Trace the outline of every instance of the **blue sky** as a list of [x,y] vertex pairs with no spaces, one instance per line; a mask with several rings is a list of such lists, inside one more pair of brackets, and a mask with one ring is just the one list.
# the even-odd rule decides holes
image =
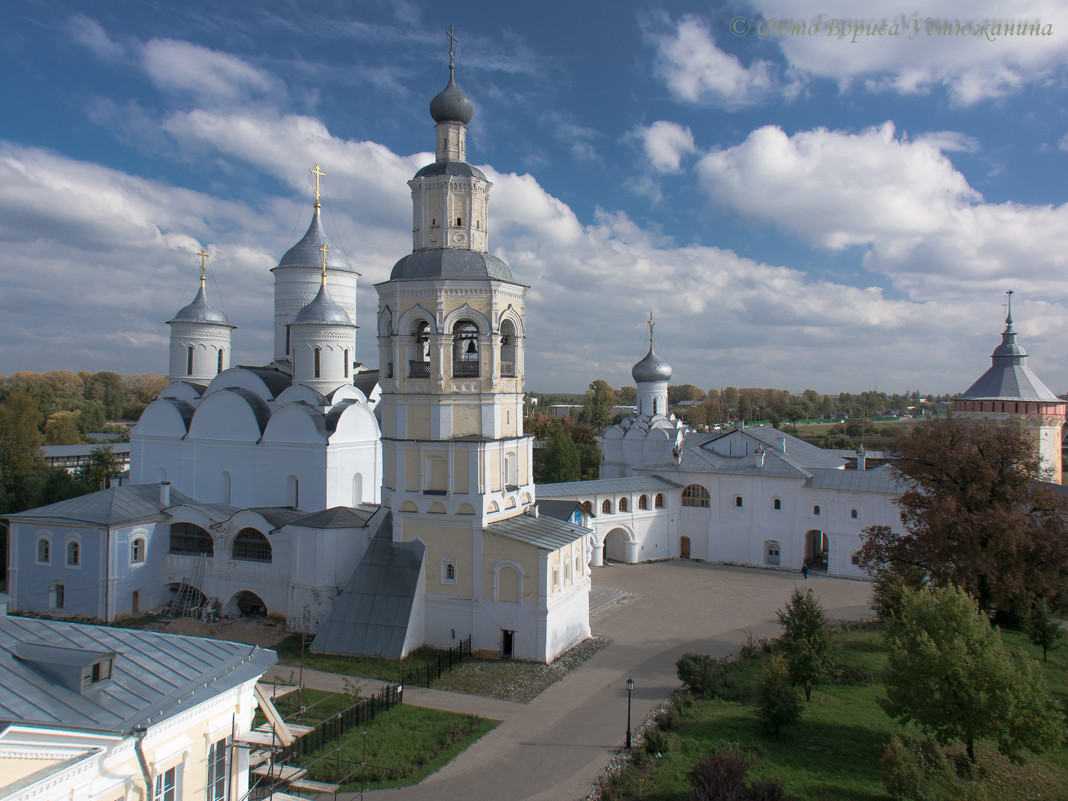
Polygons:
[[757,0],[751,3],[502,2],[77,2],[21,0],[8,6],[0,36],[0,258],[5,282],[0,297],[0,374],[28,368],[166,372],[167,320],[193,296],[201,246],[211,253],[211,288],[232,317],[236,361],[261,364],[271,357],[272,267],[309,223],[313,163],[325,169],[325,225],[360,271],[358,359],[377,366],[374,285],[411,249],[410,177],[432,158],[433,130],[427,104],[447,81],[447,26],[456,26],[459,83],[475,104],[467,157],[491,177],[490,246],[528,286],[527,387],[539,391],[579,391],[595,377],[623,386],[647,347],[646,317],[655,314],[657,352],[674,366],[674,383],[859,391],[961,392],[986,369],[1002,328],[1004,291],[1014,289],[1013,316],[1033,368],[1056,393],[1068,391],[1062,332],[1068,304],[1068,218],[1063,177],[1068,167],[1068,12],[1060,2],[925,2],[922,11],[899,3],[791,0]]

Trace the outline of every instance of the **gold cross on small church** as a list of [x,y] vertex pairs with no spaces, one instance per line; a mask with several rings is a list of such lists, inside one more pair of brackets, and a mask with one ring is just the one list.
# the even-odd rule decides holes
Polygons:
[[202,289],[205,288],[206,280],[206,260],[209,255],[203,246],[201,250],[197,255],[202,259],[200,284]]
[[325,172],[321,171],[317,162],[316,165],[308,171],[316,176],[315,183],[315,204],[316,208],[320,208],[320,178],[325,176]]
[[321,275],[322,283],[325,287],[327,274],[327,258],[326,254],[331,251],[324,242],[319,248],[323,254],[322,259],[322,271]]

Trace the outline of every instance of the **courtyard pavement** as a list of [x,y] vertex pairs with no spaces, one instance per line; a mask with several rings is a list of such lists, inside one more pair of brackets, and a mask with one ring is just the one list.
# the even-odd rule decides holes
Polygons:
[[[625,739],[627,708],[626,680],[633,677],[632,719],[635,726],[679,686],[674,663],[687,650],[724,657],[737,651],[750,632],[754,638],[778,636],[777,615],[795,586],[811,586],[832,621],[870,618],[870,583],[811,575],[806,582],[798,573],[723,566],[680,560],[640,565],[614,564],[593,570],[593,585],[623,590],[622,597],[595,612],[590,621],[594,634],[609,636],[614,642],[526,705],[458,693],[405,687],[405,703],[474,714],[501,721],[499,726],[435,774],[413,787],[367,793],[374,801],[451,801],[455,799],[493,799],[497,801],[577,801],[585,796]],[[310,687],[343,690],[343,678],[306,669],[304,682]],[[274,668],[268,675],[291,676],[293,667]],[[374,690],[379,683],[360,679],[365,690]],[[357,793],[337,795],[346,801],[360,798]]]

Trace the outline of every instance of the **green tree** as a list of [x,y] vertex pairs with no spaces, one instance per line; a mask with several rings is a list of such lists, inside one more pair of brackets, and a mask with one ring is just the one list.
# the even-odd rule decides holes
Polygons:
[[35,400],[29,391],[19,388],[9,392],[0,407],[0,474],[6,481],[10,474],[28,471],[42,464],[40,450],[43,440],[39,427],[42,417]]
[[898,501],[905,530],[903,534],[883,525],[865,529],[860,564],[870,572],[909,567],[925,572],[936,585],[954,583],[975,597],[984,611],[1008,614],[1014,609],[1028,609],[1033,598],[1044,597],[1055,610],[1065,608],[1065,577],[1068,573],[1068,503],[1053,486],[1041,482],[1039,459],[1027,434],[1019,426],[946,418],[928,420],[897,439],[897,447],[902,457],[895,467],[907,486]]
[[1035,603],[1028,618],[1026,629],[1031,640],[1034,644],[1042,647],[1043,653],[1043,662],[1047,662],[1047,651],[1056,649],[1059,645],[1063,634],[1060,620],[1050,615],[1048,604],[1044,598],[1039,598]]
[[47,445],[71,445],[80,443],[82,439],[78,426],[78,413],[69,411],[60,411],[54,413],[46,420],[44,434]]
[[611,408],[617,404],[617,393],[604,379],[597,379],[590,384],[585,396],[583,407],[579,415],[579,421],[593,427],[596,431],[601,432],[609,424],[611,417]]
[[957,587],[906,591],[898,618],[886,624],[888,659],[884,677],[888,697],[882,705],[888,714],[903,723],[914,722],[943,744],[958,739],[965,744],[970,761],[976,762],[976,743],[983,738],[995,740],[999,751],[1016,760],[1025,750],[1041,751],[1059,744],[1064,738],[1064,712],[1051,696],[1035,660],[1010,656],[997,629],[992,627],[974,599]]
[[777,616],[784,629],[779,642],[794,684],[804,687],[806,701],[811,700],[811,686],[830,675],[837,646],[834,632],[829,628],[825,611],[810,589],[803,590],[799,587],[794,589],[790,599],[784,609],[777,612]]
[[82,470],[81,478],[87,485],[91,486],[93,491],[106,489],[111,478],[121,472],[121,462],[119,456],[114,453],[112,445],[104,445],[92,449],[89,461]]
[[562,425],[556,427],[551,436],[544,458],[544,472],[543,483],[549,483],[578,481],[581,475],[581,464],[579,452],[569,432]]
[[801,717],[801,706],[797,691],[794,687],[787,664],[781,654],[776,654],[766,662],[757,686],[758,718],[764,731],[771,736],[778,736],[782,729],[796,722]]

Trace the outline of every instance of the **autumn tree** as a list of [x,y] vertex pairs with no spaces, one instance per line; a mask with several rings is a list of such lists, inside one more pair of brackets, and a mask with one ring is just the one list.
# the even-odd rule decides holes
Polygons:
[[1065,578],[1068,574],[1068,533],[1065,516],[1068,504],[1053,486],[1042,483],[1038,456],[1022,428],[1012,425],[948,418],[929,421],[898,438],[899,461],[895,467],[905,483],[905,490],[898,500],[904,533],[883,525],[865,529],[860,564],[870,572],[910,570],[936,584],[955,583],[974,597],[982,610],[1009,614],[1013,609],[1029,608],[1031,599],[1045,597],[1056,610],[1065,608]]
[[45,423],[45,440],[48,445],[72,445],[80,443],[82,439],[78,424],[79,413],[68,411],[61,411],[51,414]]
[[42,417],[34,397],[25,389],[16,389],[9,392],[0,407],[0,473],[6,480],[11,474],[30,470],[41,463],[40,450],[43,440],[39,427]]
[[974,599],[956,587],[906,591],[898,617],[885,622],[888,657],[884,678],[887,694],[883,709],[901,723],[915,723],[944,744],[957,739],[965,744],[970,761],[976,761],[976,744],[981,738],[995,741],[999,751],[1016,760],[1026,751],[1041,751],[1060,744],[1064,737],[1064,710],[1054,701],[1035,660],[1012,656]]
[[803,590],[797,586],[784,609],[777,612],[778,619],[785,629],[778,641],[784,655],[793,683],[803,687],[806,701],[811,700],[811,686],[830,675],[836,650],[836,639],[828,624],[825,611],[810,589]]

